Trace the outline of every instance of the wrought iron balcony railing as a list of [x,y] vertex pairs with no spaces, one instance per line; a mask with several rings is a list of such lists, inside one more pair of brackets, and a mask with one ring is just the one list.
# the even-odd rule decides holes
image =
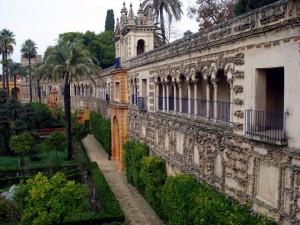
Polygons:
[[273,112],[261,111],[249,109],[250,110],[246,110],[245,123],[246,124],[245,131],[247,136],[257,140],[269,142],[280,145],[287,145],[286,126],[286,117],[287,113],[283,112]]

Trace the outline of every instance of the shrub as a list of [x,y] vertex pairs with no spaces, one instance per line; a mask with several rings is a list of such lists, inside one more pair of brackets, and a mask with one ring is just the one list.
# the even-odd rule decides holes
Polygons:
[[1,197],[0,198],[0,222],[1,224],[5,222],[10,222],[19,220],[19,212],[17,206],[17,204],[12,201],[9,201]]
[[133,141],[127,141],[124,145],[124,149],[125,153],[124,154],[124,162],[126,170],[128,181],[133,184],[140,190],[141,190],[142,186],[142,182],[139,175],[141,167],[141,160],[144,156],[148,156],[149,155],[149,151],[147,146]]
[[21,212],[21,220],[22,224],[59,224],[69,215],[75,215],[88,210],[88,201],[86,197],[88,193],[87,186],[67,180],[65,175],[61,173],[57,173],[52,178],[48,178],[40,173],[38,173],[35,177],[27,180],[25,184],[21,183],[18,187],[15,197],[20,206]]
[[167,178],[165,184],[162,189],[161,195],[162,209],[163,218],[167,220],[169,225],[188,225],[192,224],[192,217],[190,213],[193,209],[195,207],[194,202],[194,197],[199,189],[199,185],[195,178],[189,175],[183,174],[172,177],[172,176]]
[[159,195],[158,194],[163,186],[167,176],[165,164],[165,162],[161,157],[157,156],[146,156],[142,158],[141,162],[140,179],[142,183],[142,187],[141,187],[144,194],[145,198],[148,202],[155,210],[159,212],[161,204]]
[[90,118],[91,130],[92,133],[99,142],[100,142],[107,153],[110,154],[111,150],[111,126],[110,121],[102,117],[101,114],[97,113],[92,111],[90,114]]

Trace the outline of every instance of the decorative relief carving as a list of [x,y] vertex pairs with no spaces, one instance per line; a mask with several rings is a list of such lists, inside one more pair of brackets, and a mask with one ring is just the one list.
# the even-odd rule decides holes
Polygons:
[[226,36],[227,36],[231,34],[232,28],[230,27],[225,27],[227,28],[222,29],[212,32],[209,36],[210,40],[213,41],[224,38]]
[[239,118],[244,118],[244,112],[241,110],[237,110],[234,112],[234,116],[238,117]]
[[247,18],[243,20],[242,20],[240,24],[234,27],[234,32],[238,32],[243,31],[249,29],[253,29],[255,26],[255,19],[253,17],[249,17]]
[[242,93],[243,91],[243,86],[239,85],[234,85],[233,89],[236,94],[238,93]]
[[233,98],[233,103],[236,105],[244,105],[244,100],[243,99],[235,98],[234,100]]
[[233,76],[236,80],[236,78],[242,78],[240,79],[244,78],[244,71],[236,70],[233,75]]
[[285,16],[285,10],[283,6],[284,5],[278,4],[277,6],[269,7],[263,10],[260,15],[261,15],[260,22],[263,25],[270,23],[275,22],[279,20],[284,18]]
[[236,54],[236,55],[233,60],[233,63],[236,65],[244,65],[244,53],[240,53]]
[[243,124],[242,123],[234,122],[233,124],[235,129],[239,130],[243,130]]

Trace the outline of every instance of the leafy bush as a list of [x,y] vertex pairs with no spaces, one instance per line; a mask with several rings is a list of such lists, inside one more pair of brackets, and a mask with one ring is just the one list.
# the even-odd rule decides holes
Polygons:
[[[192,224],[192,217],[191,212],[195,206],[194,204],[194,197],[199,189],[199,185],[195,178],[194,178],[189,175],[183,174],[172,177],[168,177],[162,189],[161,196],[162,210],[163,218],[167,220],[169,225],[188,225]],[[218,224],[217,222],[212,224]]]
[[100,142],[107,153],[110,154],[111,150],[111,125],[110,120],[108,120],[102,117],[101,114],[97,113],[92,111],[90,114],[90,118],[91,130],[92,133],[99,142]]
[[7,200],[1,197],[0,198],[0,224],[4,223],[5,222],[17,221],[19,218],[19,211],[15,202]]
[[148,202],[156,211],[160,211],[160,207],[161,203],[160,201],[160,197],[158,194],[163,186],[167,176],[165,164],[165,162],[161,157],[157,156],[146,156],[142,158],[141,162],[140,179],[142,183],[142,187],[141,187],[144,194],[145,198]]
[[264,224],[277,224],[263,216],[256,216],[252,215],[250,208],[231,201],[224,195],[212,189],[207,184],[200,184],[196,179],[189,175],[183,174],[166,178],[166,172],[165,163],[162,158],[155,156],[148,156],[148,151],[146,146],[133,141],[127,141],[124,145],[125,152],[124,157],[124,162],[128,181],[133,184],[144,194],[145,198],[154,209],[168,225],[190,225],[233,224],[245,225]]
[[88,193],[87,187],[81,184],[70,181],[67,180],[65,175],[59,172],[49,179],[40,173],[38,173],[35,177],[27,180],[25,184],[21,183],[18,187],[15,197],[16,200],[19,204],[21,211],[21,220],[22,224],[46,224],[61,224],[65,217],[69,215],[74,215],[88,210],[88,201],[86,197]]
[[142,158],[149,155],[149,151],[147,146],[138,143],[133,141],[127,141],[124,145],[124,152],[125,150],[124,157],[124,162],[126,170],[128,182],[133,184],[140,190],[142,190],[142,185],[143,185],[140,177],[141,163]]

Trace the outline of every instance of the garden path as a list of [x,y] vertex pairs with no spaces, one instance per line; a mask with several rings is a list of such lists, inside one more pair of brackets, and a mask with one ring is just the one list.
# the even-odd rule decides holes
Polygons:
[[143,197],[134,186],[128,183],[126,176],[123,172],[119,170],[119,163],[115,161],[109,161],[107,154],[99,142],[95,139],[93,135],[89,135],[81,141],[85,148],[90,161],[95,161],[98,165],[106,180],[117,199],[124,213],[126,222],[130,225],[163,225],[164,223],[146,201]]

